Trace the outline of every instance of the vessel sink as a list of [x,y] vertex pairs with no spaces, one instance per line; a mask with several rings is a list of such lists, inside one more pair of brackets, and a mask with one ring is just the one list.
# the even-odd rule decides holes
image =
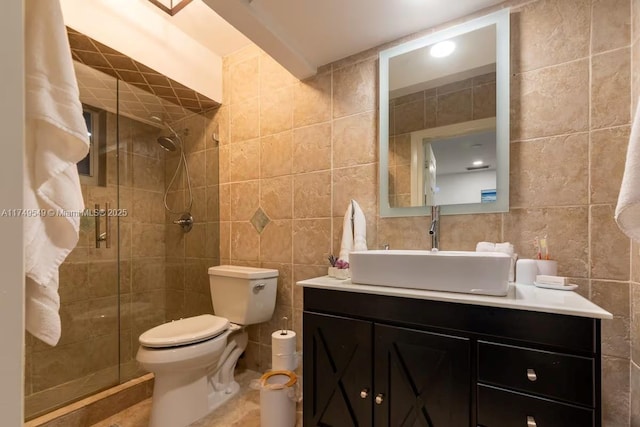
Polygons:
[[493,252],[437,251],[415,250],[370,250],[350,253],[349,258],[352,283],[358,284],[407,288],[499,296],[507,296],[511,258],[508,254]]

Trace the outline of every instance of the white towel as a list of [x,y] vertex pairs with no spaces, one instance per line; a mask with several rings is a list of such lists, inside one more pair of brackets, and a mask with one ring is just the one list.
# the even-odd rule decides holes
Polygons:
[[[87,130],[83,117],[78,88],[59,0],[27,0],[25,4],[25,50],[26,122],[24,185],[24,208],[29,210],[78,211],[84,209],[84,205],[76,165],[87,154],[89,145]],[[80,218],[47,213],[46,215],[24,217],[24,233],[26,284],[25,320],[26,330],[49,345],[56,345],[61,335],[58,287],[58,268],[77,243]]]
[[496,250],[496,244],[492,242],[478,242],[476,248],[476,252],[495,252]]
[[363,212],[358,203],[353,199],[349,204],[343,220],[343,232],[339,257],[344,261],[349,262],[349,253],[353,251],[367,251],[366,234],[366,220]]
[[484,242],[479,242],[476,246],[476,252],[498,252],[507,254],[511,256],[511,260],[509,277],[508,281],[513,282],[515,278],[515,264],[518,257],[519,256],[515,253],[515,249],[512,243],[506,242],[502,243]]
[[639,103],[632,126],[630,138],[628,145],[625,167],[622,181],[615,213],[615,219],[619,227],[627,236],[636,241],[640,241],[640,103]]

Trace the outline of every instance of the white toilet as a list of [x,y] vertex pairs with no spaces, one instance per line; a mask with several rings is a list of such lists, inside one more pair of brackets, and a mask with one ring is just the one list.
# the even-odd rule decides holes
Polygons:
[[141,365],[155,376],[150,423],[150,427],[184,427],[201,418],[224,403],[240,389],[234,378],[234,369],[239,357],[246,348],[248,336],[243,326],[269,321],[272,316],[275,305],[278,270],[225,265],[209,268],[210,290],[215,316],[208,314],[172,321],[153,328],[139,336],[140,345],[136,358]]

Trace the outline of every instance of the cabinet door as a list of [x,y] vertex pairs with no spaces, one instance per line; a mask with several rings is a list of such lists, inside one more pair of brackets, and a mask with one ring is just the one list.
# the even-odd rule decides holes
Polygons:
[[374,412],[375,425],[379,427],[411,427],[415,426],[434,427],[469,427],[470,423],[471,386],[470,369],[470,343],[469,339],[376,324],[374,329],[375,341],[375,374],[374,397],[375,401]]
[[370,396],[372,385],[372,323],[368,322],[334,316],[303,312],[303,345],[304,387],[303,412],[304,426],[351,427],[349,426],[368,427],[372,425],[372,400]]

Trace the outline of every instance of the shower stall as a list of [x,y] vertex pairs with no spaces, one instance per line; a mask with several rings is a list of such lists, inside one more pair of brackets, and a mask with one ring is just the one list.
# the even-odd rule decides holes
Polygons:
[[219,264],[218,156],[216,108],[195,112],[180,100],[189,93],[179,91],[166,77],[133,65],[148,84],[154,78],[173,95],[162,97],[117,78],[127,70],[115,68],[108,74],[81,63],[82,53],[74,52],[75,66],[91,142],[91,152],[78,166],[86,208],[97,210],[98,215],[82,217],[79,243],[60,268],[59,286],[61,302],[62,335],[57,347],[51,347],[27,334],[25,353],[25,412],[28,420],[80,399],[144,374],[135,361],[139,335],[147,329],[173,319],[212,312],[208,284],[207,267]]

